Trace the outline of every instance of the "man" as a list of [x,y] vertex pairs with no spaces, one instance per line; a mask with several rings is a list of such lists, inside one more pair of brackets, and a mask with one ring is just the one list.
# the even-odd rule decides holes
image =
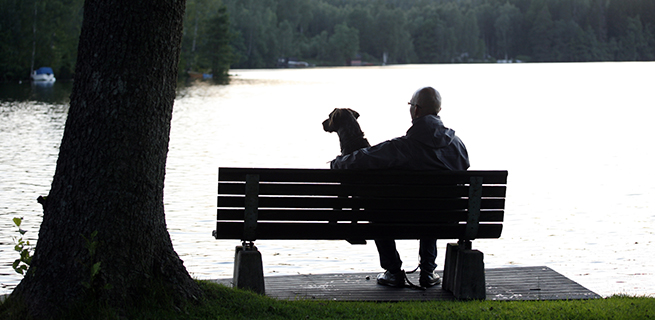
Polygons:
[[[331,162],[331,169],[384,169],[443,170],[460,171],[467,170],[469,166],[468,154],[465,146],[461,140],[455,135],[455,131],[444,126],[438,114],[441,110],[441,97],[438,91],[431,87],[425,87],[416,91],[409,102],[411,115],[413,124],[404,136],[383,142],[371,147],[360,149],[350,154],[339,156]],[[382,285],[397,286],[405,286],[405,273],[401,268],[402,262],[396,248],[395,239],[376,239],[375,242],[379,253],[381,266],[387,271],[378,275],[377,283]],[[437,251],[436,244],[436,239],[420,239],[420,275],[419,282],[421,286],[428,287],[438,284],[442,281],[435,272]]]

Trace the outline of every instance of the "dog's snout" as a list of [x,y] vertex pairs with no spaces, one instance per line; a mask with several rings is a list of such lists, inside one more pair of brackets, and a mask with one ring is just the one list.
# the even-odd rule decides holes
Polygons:
[[341,111],[340,109],[336,108],[329,114],[328,119],[326,119],[323,123],[323,125],[324,131],[329,132],[334,132],[338,129],[335,127],[336,121],[337,123],[336,118],[340,115]]
[[327,119],[322,123],[324,131],[329,132],[333,132],[332,128],[330,126],[330,119]]

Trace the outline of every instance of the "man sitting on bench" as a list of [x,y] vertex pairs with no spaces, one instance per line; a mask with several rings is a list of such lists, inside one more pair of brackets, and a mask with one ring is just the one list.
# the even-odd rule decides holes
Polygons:
[[[331,169],[388,169],[437,170],[465,171],[469,168],[469,162],[466,147],[460,139],[455,135],[455,131],[444,126],[438,114],[441,109],[441,97],[438,91],[431,87],[425,87],[416,91],[409,102],[412,125],[404,136],[383,142],[371,147],[360,149],[350,154],[339,156],[330,163]],[[375,239],[381,265],[386,271],[377,276],[377,284],[399,287],[405,286],[405,272],[401,269],[402,263],[394,239]],[[422,287],[427,287],[437,285],[442,281],[435,272],[437,251],[436,239],[420,239],[419,253],[420,257],[420,273],[419,282]]]

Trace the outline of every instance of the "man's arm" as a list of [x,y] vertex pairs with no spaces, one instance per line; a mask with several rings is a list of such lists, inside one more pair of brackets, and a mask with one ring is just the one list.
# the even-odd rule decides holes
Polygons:
[[360,149],[350,154],[339,156],[330,162],[330,169],[374,169],[397,168],[407,167],[410,161],[410,154],[408,146],[408,140],[404,137],[386,141],[371,147]]

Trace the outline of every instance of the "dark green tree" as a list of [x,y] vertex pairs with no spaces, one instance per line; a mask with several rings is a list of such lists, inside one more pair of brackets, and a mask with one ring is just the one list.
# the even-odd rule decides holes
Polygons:
[[291,28],[295,33],[302,34],[306,33],[309,24],[313,17],[311,9],[311,0],[278,0],[277,2],[276,15],[279,22],[287,21]]
[[229,68],[235,59],[231,44],[234,35],[230,30],[230,20],[226,8],[221,1],[213,0],[192,0],[187,2],[187,11],[185,17],[185,30],[183,40],[180,68],[181,72],[193,71],[214,74],[217,83],[226,83]]
[[480,30],[480,36],[484,44],[485,57],[497,55],[497,45],[495,28],[496,16],[496,7],[488,1],[477,6],[475,9],[477,20]]
[[206,38],[200,50],[201,57],[206,61],[212,72],[214,82],[219,83],[223,83],[227,82],[230,65],[233,61],[234,57],[230,43],[233,35],[230,31],[229,18],[225,7],[220,7],[208,20],[204,28],[204,35]]
[[357,29],[351,28],[345,23],[342,23],[335,26],[334,30],[334,34],[330,37],[329,42],[333,52],[332,56],[334,61],[341,61],[349,65],[352,58],[354,58],[359,49],[359,38]]
[[586,28],[590,28],[594,33],[595,37],[601,42],[607,42],[607,11],[606,0],[590,0],[590,5],[586,21]]
[[439,35],[438,31],[443,29],[443,22],[437,16],[433,16],[430,20],[421,22],[420,26],[415,30],[413,36],[414,42],[414,46],[417,56],[418,62],[423,63],[431,63],[440,62],[440,56],[439,52],[443,49],[439,46],[438,39]]
[[535,61],[545,62],[548,61],[553,61],[553,56],[551,38],[553,23],[548,5],[544,5],[538,12],[536,16],[530,32],[532,56]]
[[322,1],[312,1],[313,6],[307,11],[312,15],[313,19],[308,24],[306,32],[307,37],[311,38],[320,35],[323,31],[330,32],[339,23],[344,22],[343,17],[343,10],[339,8]]
[[645,36],[644,29],[638,14],[635,18],[627,17],[626,22],[625,33],[620,37],[619,46],[616,56],[617,60],[626,61],[633,61],[642,60],[642,57],[648,54],[648,41]]
[[358,6],[353,8],[347,15],[346,21],[348,25],[358,30],[359,32],[360,46],[360,52],[364,53],[368,55],[365,59],[373,59],[378,60],[381,58],[372,56],[376,53],[377,38],[377,34],[379,31],[375,28],[374,19],[369,8],[367,7]]
[[372,35],[375,40],[375,45],[373,51],[368,53],[383,61],[385,56],[387,61],[395,63],[399,61],[407,61],[407,56],[408,52],[404,50],[408,47],[411,42],[410,35],[405,26],[406,20],[404,12],[397,8],[380,7],[374,21],[374,28],[375,32]]
[[296,41],[296,37],[300,35],[294,31],[294,28],[291,22],[286,19],[279,24],[277,36],[278,40],[278,52],[277,56],[281,58],[296,57],[300,54],[300,46],[298,41]]
[[463,17],[462,30],[462,34],[466,36],[459,39],[459,44],[462,55],[467,57],[460,62],[467,62],[467,60],[474,60],[480,61],[484,55],[484,43],[480,36],[479,26],[476,13],[472,10],[468,10]]
[[276,1],[270,0],[224,0],[232,24],[231,29],[237,31],[233,43],[238,62],[234,63],[234,67],[241,68],[257,68],[272,67],[276,66],[278,50],[277,28]]
[[514,44],[518,42],[518,32],[521,25],[522,16],[518,8],[508,3],[506,3],[498,8],[497,17],[494,26],[496,34],[498,52],[497,50],[496,55],[502,57],[508,58],[515,57]]

